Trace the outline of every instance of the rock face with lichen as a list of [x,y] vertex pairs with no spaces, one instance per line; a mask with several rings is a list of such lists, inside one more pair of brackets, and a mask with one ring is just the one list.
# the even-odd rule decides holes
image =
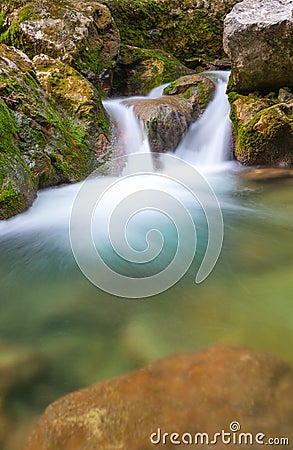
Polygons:
[[0,347],[0,442],[1,448],[6,448],[4,443],[7,437],[11,432],[11,427],[13,420],[9,411],[9,397],[19,390],[21,388],[26,388],[32,384],[38,378],[44,373],[46,367],[46,363],[42,357],[38,354],[25,347],[12,346],[1,342]]
[[237,159],[242,163],[246,165],[255,165],[270,166],[289,167],[293,165],[293,95],[285,102],[280,93],[278,98],[273,100],[268,97],[260,97],[256,95],[244,96],[233,92],[229,94],[231,106],[231,116],[235,142],[234,152]]
[[236,5],[226,17],[224,23],[224,47],[232,62],[232,73],[235,90],[240,93],[245,94],[256,90],[265,94],[285,86],[293,88],[293,76],[292,72],[293,62],[293,4],[292,0],[245,0]]
[[[66,182],[78,181],[90,173],[98,165],[94,148],[96,143],[96,153],[102,152],[99,139],[106,139],[107,129],[107,120],[103,110],[99,108],[100,103],[98,94],[92,85],[73,69],[59,62],[40,58],[33,63],[26,55],[19,50],[2,44],[0,48],[0,108],[1,112],[0,127],[1,136],[0,145],[0,218],[5,219],[24,210],[31,205],[38,188]],[[95,125],[95,130],[89,138],[89,133]],[[46,86],[46,91],[40,81]],[[106,156],[101,154],[101,158]]]
[[21,49],[31,58],[39,54],[44,54],[74,67],[83,75],[97,86],[101,83],[109,88],[111,84],[112,69],[119,50],[119,32],[107,7],[95,1],[89,1],[81,2],[77,0],[69,0],[61,1],[45,0],[41,2],[32,0],[27,2],[20,2],[8,1],[3,10],[5,15],[2,23],[0,41],[9,45],[13,45]]
[[197,119],[203,112],[207,106],[213,95],[215,87],[214,83],[208,78],[201,75],[191,75],[182,77],[175,81],[165,88],[163,97],[155,99],[142,99],[126,101],[127,105],[132,107],[136,116],[143,122],[149,141],[152,152],[161,152],[174,151],[177,147],[181,139],[191,123]]
[[[242,348],[220,347],[213,347],[208,350],[192,354],[182,354],[157,361],[144,368],[98,384],[66,396],[49,406],[41,418],[30,438],[26,450],[68,450],[121,448],[130,450],[153,449],[154,445],[150,440],[151,434],[159,446],[170,449],[175,446],[170,440],[171,433],[177,433],[181,440],[184,433],[189,433],[193,436],[197,433],[208,433],[212,439],[215,432],[231,432],[230,425],[234,420],[240,424],[241,432],[256,434],[261,433],[267,436],[285,436],[291,441],[292,435],[293,407],[292,403],[293,389],[293,368],[285,362],[271,356]],[[219,440],[215,447],[219,450],[223,450],[228,446]],[[162,433],[168,433],[166,444],[162,444]],[[209,449],[211,444],[205,441],[200,448]],[[158,427],[161,431],[161,439],[158,434]],[[185,441],[181,441],[181,448]]]

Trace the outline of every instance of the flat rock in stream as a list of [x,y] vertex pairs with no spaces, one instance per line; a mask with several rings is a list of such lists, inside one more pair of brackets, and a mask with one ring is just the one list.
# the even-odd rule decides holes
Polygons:
[[[244,348],[222,347],[214,347],[197,353],[181,354],[159,360],[144,368],[100,383],[61,398],[47,408],[31,436],[26,450],[79,450],[110,449],[145,450],[155,448],[150,439],[151,434],[162,430],[160,443],[158,434],[152,438],[163,448],[170,449],[177,445],[170,442],[170,433],[178,433],[177,440],[182,439],[183,433],[189,433],[194,437],[195,433],[208,433],[212,440],[215,432],[238,430],[237,421],[243,433],[251,433],[253,437],[260,433],[264,434],[263,443],[270,437],[286,437],[292,441],[293,405],[293,367],[275,357]],[[228,447],[219,438],[217,444],[212,446],[218,450],[224,450]],[[164,432],[168,433],[165,446],[161,441]],[[205,449],[212,448],[205,442],[199,447]],[[249,448],[256,449],[260,447],[255,441]],[[182,440],[180,448],[186,448]]]

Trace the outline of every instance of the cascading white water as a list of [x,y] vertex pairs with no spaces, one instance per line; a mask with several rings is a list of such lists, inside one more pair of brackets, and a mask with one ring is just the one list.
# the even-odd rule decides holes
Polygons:
[[229,76],[229,72],[214,72],[209,75],[216,81],[216,91],[213,99],[202,116],[194,123],[193,123],[177,148],[176,155],[182,159],[204,170],[207,169],[219,168],[221,164],[231,159],[231,122],[229,118],[230,107],[229,102],[225,93]]
[[[216,83],[216,95],[201,118],[190,127],[180,144],[175,155],[201,168],[223,168],[223,163],[231,158],[229,151],[230,128],[229,119],[229,105],[225,94],[226,84],[229,76],[229,72],[217,72],[208,74]],[[13,218],[8,221],[1,221],[0,228],[0,235],[13,234],[22,234],[26,231],[51,229],[55,239],[58,233],[58,241],[64,234],[57,231],[61,228],[67,230],[70,211],[76,194],[80,188],[80,184],[42,190],[38,194],[38,198],[30,209],[24,213]],[[149,152],[150,156],[145,169],[151,170],[153,162],[148,141],[141,122],[136,117],[131,107],[127,107],[122,99],[104,101],[104,105],[116,126],[118,131],[117,136],[120,145],[126,154],[138,152]],[[152,90],[147,97],[133,97],[136,98],[157,98],[161,96],[166,85],[162,85]],[[164,168],[164,173],[175,168]],[[97,181],[103,185],[103,177]],[[216,181],[217,188],[223,184]],[[48,232],[45,239],[49,238]]]
[[123,100],[110,100],[102,102],[117,130],[117,139],[121,148],[123,153],[126,154],[138,152],[146,152],[150,151],[148,140],[143,128],[143,125],[135,115],[132,106],[126,106]]

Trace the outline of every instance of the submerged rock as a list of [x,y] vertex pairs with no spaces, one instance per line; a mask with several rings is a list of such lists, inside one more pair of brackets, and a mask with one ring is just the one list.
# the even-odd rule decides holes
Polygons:
[[231,106],[231,116],[234,138],[235,142],[234,151],[236,158],[242,163],[246,165],[257,165],[270,166],[289,167],[293,165],[293,100],[279,103],[278,99],[263,98],[255,95],[241,96],[234,92],[229,94]]
[[11,401],[10,396],[12,396],[21,389],[27,389],[38,377],[42,375],[46,367],[45,361],[39,354],[28,348],[9,345],[0,342],[0,442],[1,448],[6,448],[6,441],[9,436],[13,424],[13,420],[10,413]]
[[26,52],[31,59],[38,54],[44,54],[73,66],[87,78],[97,85],[101,82],[109,89],[111,82],[112,70],[114,62],[117,58],[120,40],[118,31],[108,8],[96,1],[65,0],[61,1],[45,0],[41,2],[33,0],[23,3],[9,0],[3,8],[4,15],[1,28],[0,42],[15,46]]
[[192,75],[179,78],[164,89],[164,95],[156,99],[143,99],[124,101],[128,106],[132,106],[135,114],[143,123],[148,137],[152,152],[161,152],[174,151],[177,147],[182,137],[187,130],[190,124],[198,118],[206,108],[214,93],[215,85],[210,79],[200,75]]
[[293,169],[271,168],[256,168],[258,169],[254,169],[243,172],[241,175],[242,178],[249,181],[261,182],[262,183],[267,181],[268,182],[275,180],[281,180],[289,178],[293,178]]
[[[142,369],[106,381],[66,396],[49,406],[41,418],[30,438],[26,450],[57,450],[88,450],[121,448],[131,450],[152,449],[154,445],[150,440],[152,433],[154,440],[163,445],[158,433],[168,433],[165,448],[173,448],[171,433],[178,433],[177,438],[182,439],[183,433],[190,433],[192,437],[197,433],[208,433],[211,440],[216,432],[232,432],[232,423],[238,422],[242,432],[250,433],[254,436],[259,433],[265,434],[264,442],[270,437],[287,437],[290,441],[292,437],[293,406],[291,401],[293,394],[293,368],[286,363],[272,356],[243,348],[223,347],[213,347],[208,350],[192,354],[182,354],[157,361]],[[222,450],[227,446],[219,440],[215,448]],[[201,448],[210,448],[210,444],[202,443]]]
[[181,62],[164,51],[157,49],[145,49],[127,45],[123,45],[120,50],[120,54],[114,71],[113,88],[112,95],[123,95],[128,96],[138,94],[145,94],[155,87],[164,83],[169,82],[183,75],[192,73],[192,71],[180,63]]
[[231,60],[234,88],[237,92],[245,94],[257,90],[264,94],[286,86],[293,87],[292,69],[293,65],[293,31],[292,0],[245,0],[233,7],[232,11],[226,16],[224,23],[224,48]]

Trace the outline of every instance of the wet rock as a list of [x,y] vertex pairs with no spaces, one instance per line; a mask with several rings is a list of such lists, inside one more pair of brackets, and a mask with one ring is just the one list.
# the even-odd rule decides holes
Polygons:
[[293,63],[293,29],[292,0],[245,0],[233,7],[232,11],[226,16],[224,23],[224,48],[231,60],[232,66],[232,73],[235,90],[240,93],[246,94],[257,90],[264,94],[286,86],[293,87],[292,67]]
[[144,124],[152,152],[159,152],[174,151],[177,147],[182,137],[192,122],[196,120],[205,109],[212,97],[215,87],[214,83],[209,79],[200,75],[192,75],[178,78],[163,90],[165,95],[156,99],[144,99],[125,101],[128,106],[132,106],[135,114]]
[[3,10],[4,15],[2,29],[1,41],[19,48],[28,54],[31,59],[38,54],[45,54],[53,58],[73,66],[87,78],[97,85],[101,82],[108,90],[111,83],[112,69],[118,53],[119,45],[119,34],[109,10],[106,6],[94,1],[87,1],[69,0],[61,1],[45,0],[41,2],[33,1],[23,3],[21,2],[8,1]]
[[2,398],[12,391],[12,390],[30,382],[43,371],[45,366],[42,358],[33,351],[28,348],[9,345],[1,343],[0,346],[0,391]]
[[37,78],[45,89],[49,97],[54,99],[60,109],[67,118],[71,120],[72,127],[72,131],[80,135],[80,139],[87,141],[90,147],[94,149],[96,156],[100,163],[105,161],[109,156],[109,131],[108,118],[102,105],[100,94],[94,85],[73,68],[66,64],[48,57],[47,55],[37,55],[33,60]]
[[174,95],[178,96],[187,100],[191,103],[192,107],[192,117],[195,121],[204,111],[213,97],[215,90],[215,83],[210,79],[202,75],[195,75],[185,76],[178,79],[169,84],[164,90],[164,95]]
[[293,169],[270,168],[258,168],[256,169],[250,170],[242,173],[241,176],[242,178],[250,181],[254,181],[264,183],[262,182],[266,181],[280,180],[288,178],[293,178]]
[[259,165],[268,166],[289,167],[293,165],[293,101],[278,103],[277,99],[264,98],[253,95],[247,96],[243,96],[239,95],[234,92],[229,94],[231,106],[231,116],[234,138],[235,142],[234,151],[236,158],[242,163],[246,165]]
[[205,59],[213,59],[224,56],[222,44],[223,20],[225,16],[237,2],[237,0],[181,0],[162,0],[156,1],[138,0],[134,2],[130,0],[102,0],[109,8],[119,29],[122,43],[128,45],[144,48],[161,49],[174,56],[184,63],[185,59],[197,57]]
[[127,45],[121,46],[119,58],[114,71],[113,89],[112,94],[118,96],[124,95],[129,96],[137,94],[146,94],[153,88],[164,83],[169,82],[183,75],[192,73],[192,71],[182,64],[174,57],[163,51],[156,49],[145,49]]
[[[182,354],[157,361],[144,368],[98,384],[66,396],[49,406],[41,418],[30,438],[26,450],[77,450],[112,449],[121,448],[131,450],[152,449],[154,445],[150,440],[151,434],[159,431],[168,433],[165,448],[173,448],[174,444],[170,443],[170,433],[178,433],[181,438],[184,433],[208,433],[212,438],[216,432],[231,432],[230,424],[236,421],[240,424],[242,432],[250,433],[254,436],[258,433],[263,433],[268,437],[286,437],[292,439],[293,406],[291,401],[293,393],[293,367],[274,357],[243,348],[223,347],[213,347],[208,350],[192,354]],[[214,448],[223,450],[228,446],[219,440]],[[203,443],[200,448],[210,448],[209,444]],[[255,444],[250,447],[257,449],[259,444]]]
[[[60,183],[77,181],[88,175],[98,164],[96,157],[99,147],[99,137],[108,132],[107,118],[100,108],[100,102],[91,85],[75,71],[60,63],[60,67],[50,63],[42,67],[43,74],[39,74],[39,79],[44,82],[48,91],[51,82],[51,98],[47,93],[37,77],[32,61],[21,50],[1,44],[0,49],[0,132],[1,136],[0,147],[0,218],[5,219],[25,210],[32,202],[39,187],[55,185]],[[93,130],[93,123],[97,118],[95,130],[90,137],[89,132]],[[80,96],[80,89],[84,89],[84,96]],[[76,92],[72,91],[73,84]],[[97,97],[97,104],[93,104]]]
[[174,151],[177,147],[181,138],[188,128],[192,121],[193,113],[192,104],[187,100],[178,96],[163,96],[157,99],[132,100],[124,102],[129,106],[133,107],[135,115],[143,122],[149,141],[152,152],[159,152]]

